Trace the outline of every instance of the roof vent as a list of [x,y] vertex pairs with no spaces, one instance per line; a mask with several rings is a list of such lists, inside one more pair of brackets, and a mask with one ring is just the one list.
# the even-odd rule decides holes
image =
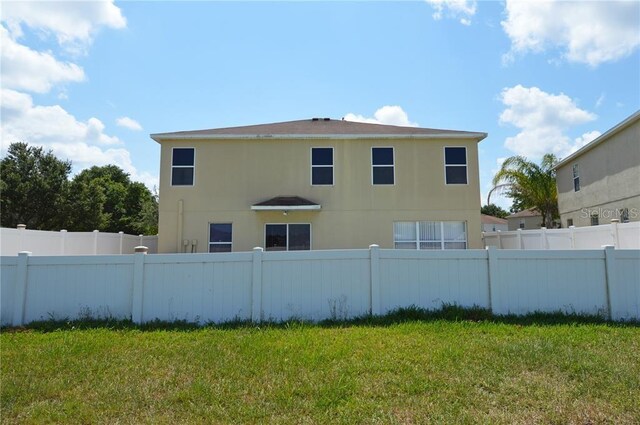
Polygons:
[[312,121],[318,121],[321,119],[319,118],[312,118]]
[[330,121],[330,118],[323,118],[324,121]]

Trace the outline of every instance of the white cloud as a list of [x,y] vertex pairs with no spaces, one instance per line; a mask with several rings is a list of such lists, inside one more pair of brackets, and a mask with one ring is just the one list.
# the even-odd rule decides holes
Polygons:
[[117,29],[126,28],[126,20],[118,7],[114,5],[113,0],[104,0],[100,1],[83,1],[61,2],[39,1],[40,2],[22,1],[7,2],[3,3],[3,21],[5,21],[15,37],[20,37],[22,33],[21,25],[25,25],[46,35],[53,34],[59,44],[72,53],[86,53],[86,48],[92,43],[94,34],[102,27]]
[[600,131],[595,130],[585,133],[579,137],[574,140],[574,144],[569,152],[572,153],[576,151],[590,142],[594,140],[602,134]]
[[531,52],[538,53],[543,52],[550,48],[561,48],[563,58],[571,62],[584,63],[594,67],[602,63],[618,60],[631,54],[640,44],[640,3],[636,1],[585,1],[579,2],[557,1],[536,1],[506,0],[506,19],[501,24],[512,43],[511,50],[504,58],[507,62],[513,59],[514,54]]
[[131,118],[127,117],[121,117],[116,119],[116,124],[121,127],[122,127],[135,131],[140,131],[143,129],[141,125],[136,121]]
[[4,26],[0,26],[0,38],[2,46],[0,55],[2,63],[0,72],[3,87],[40,93],[48,93],[55,84],[70,82],[80,82],[86,78],[83,69],[76,64],[61,62],[54,58],[51,52],[39,52],[18,43],[11,37],[8,31]]
[[603,103],[606,97],[605,93],[603,92],[598,98],[595,105],[595,108],[599,108]]
[[410,122],[407,113],[399,106],[384,106],[375,111],[373,118],[368,118],[358,114],[350,113],[346,114],[343,118],[347,121],[351,121],[367,123],[392,125],[414,127],[418,127],[417,123]]
[[477,0],[425,0],[435,11],[432,15],[434,19],[439,20],[445,15],[452,18],[458,19],[464,25],[471,25],[471,17],[475,15],[477,7]]
[[107,135],[104,131],[105,125],[97,118],[90,118],[85,122],[79,121],[59,105],[47,106],[34,105],[30,95],[7,89],[2,89],[2,131],[3,141],[27,141],[31,143],[46,144],[55,141],[62,143],[70,143],[81,142],[100,145],[117,145],[122,143],[117,137]]
[[90,118],[84,122],[78,120],[58,105],[48,106],[36,106],[28,94],[2,88],[2,125],[0,129],[0,137],[2,141],[2,151],[6,151],[10,143],[24,141],[31,145],[42,146],[53,151],[58,157],[71,160],[75,172],[96,165],[116,164],[132,176],[133,181],[141,181],[151,188],[158,183],[157,177],[145,172],[140,173],[133,165],[129,151],[121,146],[122,142],[117,137],[106,134],[104,125],[98,118]]
[[552,153],[561,157],[571,152],[575,145],[581,143],[581,139],[571,140],[566,133],[570,127],[586,123],[597,118],[595,114],[579,108],[571,98],[562,93],[558,95],[547,93],[536,87],[528,88],[518,85],[514,87],[504,89],[500,95],[500,99],[506,107],[500,116],[500,124],[513,124],[521,130],[516,136],[508,137],[505,142],[506,147],[517,154],[532,158],[539,158],[546,153]]

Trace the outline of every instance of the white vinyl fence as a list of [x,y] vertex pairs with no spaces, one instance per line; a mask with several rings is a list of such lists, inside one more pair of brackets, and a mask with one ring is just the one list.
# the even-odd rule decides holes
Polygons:
[[482,233],[485,247],[492,246],[501,249],[513,249],[536,250],[543,249],[560,250],[583,249],[598,249],[605,245],[611,245],[619,249],[640,249],[640,222],[618,223],[614,221],[610,224],[584,227],[571,227],[563,229],[548,229],[544,228],[532,230],[526,230],[487,232]]
[[149,253],[157,253],[157,236],[129,235],[122,232],[116,233],[104,233],[96,230],[92,232],[84,232],[50,231],[30,230],[20,227],[16,229],[10,228],[0,228],[0,256],[16,255],[22,251],[28,251],[37,256],[121,254],[133,254],[135,246],[145,246],[149,248]]
[[264,252],[258,247],[253,252],[210,254],[182,254],[34,257],[22,252],[18,257],[1,257],[1,321],[3,325],[19,325],[39,320],[113,317],[141,323],[157,319],[165,321],[183,320],[204,323],[237,320],[283,320],[294,318],[309,320],[338,319],[370,314],[383,314],[399,307],[415,306],[427,309],[439,309],[444,303],[468,307],[477,306],[492,310],[496,314],[524,314],[539,311],[597,314],[617,320],[640,320],[640,250],[616,250],[612,247],[598,250],[530,251],[488,249],[484,250],[421,251],[380,249],[374,245],[367,250]]

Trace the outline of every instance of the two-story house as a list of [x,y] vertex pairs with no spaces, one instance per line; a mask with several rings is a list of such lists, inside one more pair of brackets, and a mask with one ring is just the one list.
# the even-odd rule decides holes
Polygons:
[[617,125],[564,159],[556,165],[556,177],[559,211],[563,226],[583,226],[607,224],[614,218],[623,222],[640,220],[640,110]]
[[481,248],[480,200],[477,143],[486,137],[485,133],[371,124],[323,118],[218,129],[152,134],[151,138],[161,144],[159,223],[159,252],[214,252],[247,251],[258,245],[268,250],[352,249],[378,244],[383,248],[432,249],[456,249]]

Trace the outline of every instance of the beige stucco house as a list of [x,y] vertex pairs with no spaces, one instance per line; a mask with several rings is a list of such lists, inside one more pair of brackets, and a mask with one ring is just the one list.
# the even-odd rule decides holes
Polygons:
[[247,251],[257,246],[270,250],[344,249],[366,248],[371,244],[379,244],[382,248],[447,249],[481,248],[480,200],[477,143],[486,137],[486,133],[369,124],[322,118],[260,125],[156,134],[150,136],[161,145],[159,224],[159,252],[214,252]]
[[531,209],[527,209],[514,213],[506,217],[508,229],[509,231],[521,229],[524,230],[540,229],[542,224],[542,215],[537,210]]
[[640,111],[638,111],[602,135],[561,161],[556,167],[559,212],[563,226],[586,226],[610,223],[611,219],[617,219],[623,222],[640,220]]

